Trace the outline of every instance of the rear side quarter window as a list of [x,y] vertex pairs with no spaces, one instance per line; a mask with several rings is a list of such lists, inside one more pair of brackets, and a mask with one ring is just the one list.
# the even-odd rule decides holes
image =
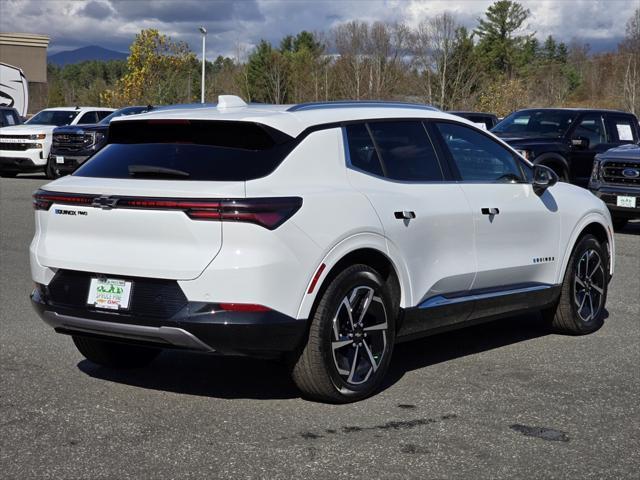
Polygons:
[[612,135],[612,141],[615,143],[637,143],[639,139],[638,134],[638,122],[636,118],[629,115],[608,115],[609,119],[610,128]]
[[384,173],[377,152],[367,127],[364,123],[345,126],[347,147],[351,166],[362,171],[383,177]]

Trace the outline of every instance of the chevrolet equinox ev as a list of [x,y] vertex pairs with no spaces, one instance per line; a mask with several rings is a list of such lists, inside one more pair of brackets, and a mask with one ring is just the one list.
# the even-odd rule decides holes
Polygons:
[[356,401],[374,393],[381,385],[397,342],[527,311],[540,311],[556,330],[571,334],[590,334],[602,325],[608,284],[613,272],[614,247],[610,214],[602,201],[586,190],[560,181],[548,167],[531,164],[500,139],[466,120],[423,105],[377,102],[343,102],[290,105],[247,105],[239,97],[221,96],[215,108],[157,111],[111,121],[107,145],[69,176],[49,183],[34,193],[36,232],[30,247],[31,272],[35,285],[31,300],[41,318],[58,332],[70,335],[79,351],[92,362],[110,368],[140,367],[152,361],[165,347],[223,354],[287,359],[293,380],[305,397],[334,403]]

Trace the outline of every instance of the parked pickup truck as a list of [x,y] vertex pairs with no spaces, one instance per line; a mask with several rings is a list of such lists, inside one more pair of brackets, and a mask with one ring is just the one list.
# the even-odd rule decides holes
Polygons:
[[573,183],[586,188],[588,183],[595,156],[617,146],[630,143],[638,143],[640,135],[638,120],[633,114],[620,111],[591,109],[562,109],[551,108],[520,110],[509,115],[490,131],[508,143],[528,160],[535,164],[541,164],[552,168],[562,181]]
[[604,153],[597,155],[593,164],[592,173],[589,184],[589,189],[597,196],[607,204],[613,220],[613,224],[616,229],[624,228],[629,220],[635,218],[640,218],[640,145],[634,145],[630,144],[611,149]]
[[12,177],[20,173],[31,173],[45,170],[52,142],[52,132],[57,126],[96,123],[110,114],[115,109],[96,107],[63,107],[42,110],[22,125],[18,125],[0,128],[0,176],[7,177]]
[[491,113],[476,112],[464,111],[449,111],[448,113],[464,118],[472,122],[477,126],[485,130],[491,130],[498,122],[498,118],[495,114]]
[[47,178],[55,178],[70,173],[92,155],[98,151],[106,144],[109,125],[112,119],[123,116],[134,115],[152,110],[153,106],[130,106],[115,111],[97,123],[78,125],[70,125],[56,128],[53,132],[53,141],[46,168]]

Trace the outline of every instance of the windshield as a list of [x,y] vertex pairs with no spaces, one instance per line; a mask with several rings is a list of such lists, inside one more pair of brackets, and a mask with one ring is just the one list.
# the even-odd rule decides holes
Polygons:
[[127,107],[117,110],[109,115],[99,122],[99,124],[104,125],[108,125],[112,119],[118,117],[132,115],[146,112],[151,110],[153,107],[145,106],[136,106],[134,107]]
[[559,138],[564,136],[574,120],[577,114],[577,112],[553,110],[526,110],[513,113],[507,117],[492,129],[492,133],[502,134],[510,136],[541,137]]
[[25,123],[33,125],[45,125],[60,126],[69,125],[75,118],[78,115],[79,111],[62,110],[43,110],[30,119]]

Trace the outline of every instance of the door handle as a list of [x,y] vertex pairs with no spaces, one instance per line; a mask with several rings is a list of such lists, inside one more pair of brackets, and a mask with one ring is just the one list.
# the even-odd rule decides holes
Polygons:
[[416,215],[414,211],[398,211],[394,212],[395,219],[412,219],[416,218]]
[[496,215],[500,213],[499,209],[497,208],[481,208],[481,211],[483,215]]

